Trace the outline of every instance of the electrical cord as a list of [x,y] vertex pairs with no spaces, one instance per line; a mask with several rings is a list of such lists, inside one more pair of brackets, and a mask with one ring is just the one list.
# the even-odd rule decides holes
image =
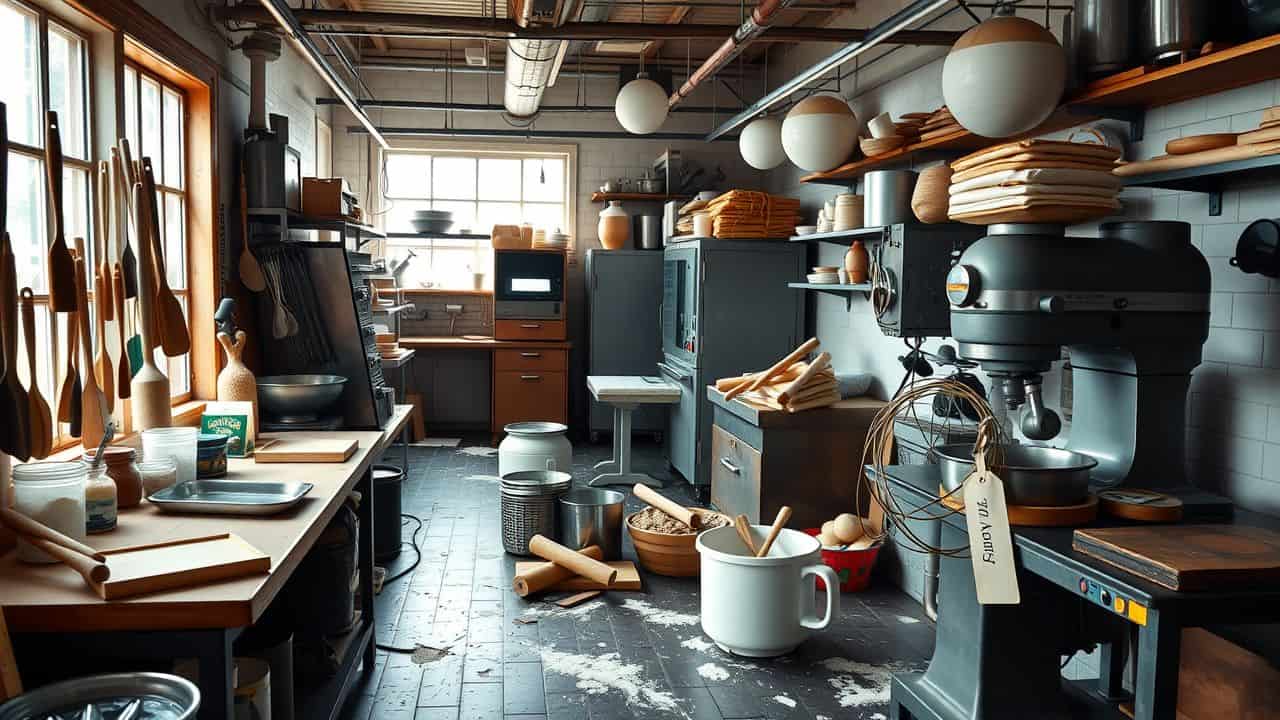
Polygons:
[[[408,520],[418,523],[412,533],[410,542],[402,542],[401,546],[408,545],[415,551],[415,559],[410,565],[391,576],[383,579],[383,587],[412,573],[419,565],[421,561],[421,547],[418,540],[418,535],[425,525],[421,518],[407,513],[401,513],[402,527],[408,524]],[[435,650],[443,650],[439,648],[433,648],[429,646],[418,646],[408,648],[374,642],[377,649],[398,654],[411,654],[417,651],[419,647]]]

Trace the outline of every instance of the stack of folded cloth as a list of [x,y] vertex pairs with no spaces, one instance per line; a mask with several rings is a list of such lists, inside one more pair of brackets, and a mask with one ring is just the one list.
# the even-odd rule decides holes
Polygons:
[[798,200],[757,191],[731,190],[710,201],[705,209],[712,217],[713,237],[720,238],[759,239],[789,237],[795,234],[795,228],[800,219],[799,212],[800,204]]
[[1100,145],[1042,140],[1021,140],[982,150],[953,162],[949,204],[949,219],[972,224],[1023,223],[1073,224],[1097,219],[1114,213],[1121,208],[1117,198],[1122,184],[1112,171],[1119,156],[1119,150]]

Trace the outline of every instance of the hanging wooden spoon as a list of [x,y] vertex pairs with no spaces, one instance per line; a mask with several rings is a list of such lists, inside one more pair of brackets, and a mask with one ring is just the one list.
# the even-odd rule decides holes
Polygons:
[[119,148],[111,148],[113,168],[117,181],[117,203],[124,203],[126,220],[121,221],[121,233],[124,239],[121,261],[124,273],[125,298],[136,298],[138,293],[137,266],[135,255],[130,243],[130,237],[138,235],[136,226],[131,228],[128,221],[133,219],[132,196],[133,179],[131,173],[125,168],[131,167],[131,156],[127,162],[123,159],[129,155],[128,139],[123,138],[119,139]]
[[103,394],[104,406],[109,414],[114,412],[114,383],[115,379],[110,358],[106,348],[106,337],[105,318],[111,305],[110,292],[107,288],[108,284],[100,271],[94,271],[94,283],[95,295],[94,302],[96,309],[97,352],[94,362],[95,378]]
[[[111,322],[114,318],[114,308],[111,300],[110,271],[110,240],[113,233],[112,211],[113,204],[111,169],[110,163],[106,160],[99,162],[97,204],[100,221],[99,241],[96,246],[98,250],[97,260],[98,260],[97,274],[101,276],[104,285],[98,306],[103,313],[102,320]],[[111,392],[106,394],[111,398]]]
[[242,251],[239,262],[239,271],[241,282],[245,288],[253,292],[263,292],[266,288],[266,281],[260,264],[249,248],[250,240],[247,217],[247,196],[246,181],[243,173],[241,173],[240,198],[240,214],[242,234]]
[[[77,368],[78,336],[74,329],[77,325],[76,312],[67,314],[66,323],[67,342],[66,347],[66,360],[67,364],[58,398],[57,409],[57,418],[59,422],[72,423],[73,415],[73,404],[79,404],[77,399],[79,382]],[[78,436],[78,421],[75,425],[76,431],[73,436]],[[53,327],[55,334],[57,328]]]
[[170,357],[182,355],[190,351],[190,339],[181,305],[168,284],[161,231],[159,226],[158,209],[161,199],[156,193],[151,158],[145,156],[142,160],[142,181],[150,202],[148,235],[151,242],[156,279],[156,298],[157,302],[156,317],[161,345],[165,354]]
[[86,285],[87,267],[83,250],[84,238],[76,238],[75,242],[79,257],[75,261],[76,277],[77,306],[86,310],[77,314],[84,364],[82,400],[82,430],[81,434],[82,446],[86,448],[97,448],[105,432],[106,418],[105,400],[95,378],[93,366],[93,344],[91,334]]
[[28,399],[18,375],[17,338],[20,330],[18,324],[16,274],[14,257],[9,236],[6,232],[0,247],[0,310],[3,314],[3,348],[5,373],[3,381],[4,388],[0,392],[0,417],[10,427],[7,434],[4,451],[15,458],[25,461],[30,457],[27,429]]
[[[154,331],[154,294],[139,292],[138,322],[141,336],[142,355],[141,364],[132,378],[132,394],[131,407],[135,430],[140,431],[156,427],[168,427],[172,423],[169,380],[154,363],[155,336]],[[150,255],[152,245],[148,235],[151,225],[143,220],[151,211],[150,204],[155,196],[144,192],[141,183],[134,185],[135,226],[139,230],[138,241],[141,256],[139,285],[140,289],[154,286],[150,276],[155,270]]]
[[52,448],[52,420],[49,407],[38,388],[36,357],[36,334],[34,312],[34,297],[30,288],[23,288],[20,293],[22,321],[24,331],[29,373],[28,404],[28,450],[31,457],[41,459],[48,456]]
[[120,399],[128,399],[131,394],[131,379],[130,364],[125,337],[124,320],[124,302],[125,294],[121,263],[116,263],[112,269],[112,296],[115,307],[115,311],[120,353],[118,364],[117,394]]
[[75,266],[65,241],[63,206],[63,159],[57,113],[48,110],[46,128],[46,166],[51,207],[54,221],[54,240],[49,250],[49,290],[51,307],[58,312],[76,311]]

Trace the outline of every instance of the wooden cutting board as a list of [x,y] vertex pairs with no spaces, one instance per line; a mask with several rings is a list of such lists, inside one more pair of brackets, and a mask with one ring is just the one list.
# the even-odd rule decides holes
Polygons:
[[[547,588],[544,592],[599,590],[614,590],[637,591],[643,589],[638,571],[633,561],[614,561],[606,563],[618,572],[614,585],[606,586],[581,576],[574,577]],[[530,572],[539,566],[545,564],[544,561],[527,561],[516,563],[516,575]]]
[[1184,155],[1167,156],[1146,161],[1133,162],[1119,165],[1112,171],[1115,175],[1124,177],[1198,167],[1211,164],[1252,158],[1280,153],[1280,142],[1257,142]]
[[357,440],[340,438],[304,438],[276,437],[254,451],[254,458],[256,463],[343,463],[353,455],[358,446]]
[[1237,135],[1237,145],[1246,145],[1280,140],[1280,126],[1271,126]]
[[1073,549],[1173,590],[1188,591],[1280,584],[1280,534],[1266,529],[1233,525],[1186,525],[1157,527],[1130,527],[1075,530],[1073,537]]
[[270,557],[235,534],[231,533],[173,541],[168,543],[103,550],[111,576],[106,582],[93,584],[95,590],[104,600],[114,600],[169,589],[202,585],[230,578],[266,573],[271,567]]

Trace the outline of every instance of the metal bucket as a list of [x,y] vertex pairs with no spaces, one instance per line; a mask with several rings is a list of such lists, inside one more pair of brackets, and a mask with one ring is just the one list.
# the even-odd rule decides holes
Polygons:
[[592,488],[578,488],[567,493],[559,498],[559,543],[577,551],[590,545],[598,545],[601,549],[605,560],[621,560],[621,533],[624,510],[625,495],[617,491]]
[[557,499],[568,491],[573,477],[566,473],[546,470],[533,470],[511,473],[501,478],[502,543],[507,553],[529,556],[529,541],[536,533],[552,539],[557,537]]
[[[991,468],[1003,480],[1006,503],[1010,505],[1037,506],[1065,506],[1079,504],[1087,498],[1090,471],[1098,462],[1087,455],[1055,448],[1023,445],[1007,445],[1002,448],[1003,466]],[[943,488],[948,491],[959,489],[973,469],[973,445],[969,444],[935,446],[931,451],[938,459]]]

